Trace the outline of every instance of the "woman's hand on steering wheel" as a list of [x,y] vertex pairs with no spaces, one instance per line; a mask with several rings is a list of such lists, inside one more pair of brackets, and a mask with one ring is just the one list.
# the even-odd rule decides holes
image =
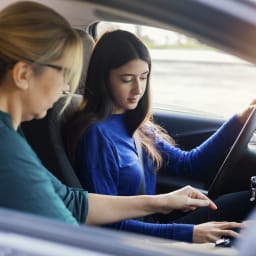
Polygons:
[[248,118],[253,109],[256,107],[256,99],[253,99],[249,106],[239,113],[237,113],[237,117],[239,121],[243,124],[245,123],[245,122]]

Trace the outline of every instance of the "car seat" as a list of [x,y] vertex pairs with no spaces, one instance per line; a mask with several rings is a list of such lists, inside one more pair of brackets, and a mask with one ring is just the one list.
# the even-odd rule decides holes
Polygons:
[[60,98],[53,107],[47,113],[46,117],[42,119],[38,120],[34,120],[22,123],[21,128],[27,140],[31,146],[37,154],[43,165],[65,184],[69,186],[76,187],[82,187],[69,160],[68,156],[66,152],[62,135],[62,125],[66,118],[66,116],[78,106],[80,100],[82,99],[82,95],[73,95],[71,101],[66,108],[64,112],[60,116],[60,112],[65,102],[65,97]]
[[[66,152],[62,135],[62,127],[63,123],[67,117],[79,104],[82,98],[82,96],[78,94],[73,94],[70,102],[62,114],[61,116],[60,113],[65,102],[65,96],[61,97],[54,105],[52,109],[48,110],[46,117],[42,119],[25,122],[20,126],[28,142],[37,154],[43,165],[65,184],[69,186],[82,188],[82,187],[70,162]],[[79,30],[78,32],[82,38],[84,46],[84,58],[83,71],[77,93],[82,91],[90,56],[93,49],[94,41],[85,31]]]
[[83,68],[79,85],[76,92],[78,94],[83,94],[84,83],[86,79],[86,76],[89,62],[91,54],[93,50],[95,43],[94,39],[86,32],[84,30],[76,29],[82,39],[83,45]]

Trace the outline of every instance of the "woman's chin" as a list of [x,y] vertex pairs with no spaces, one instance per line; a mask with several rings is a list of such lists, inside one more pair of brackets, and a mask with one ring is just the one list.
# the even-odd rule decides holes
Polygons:
[[37,113],[32,116],[28,121],[30,120],[37,119],[41,119],[45,117],[47,113],[47,111],[45,111],[41,113]]

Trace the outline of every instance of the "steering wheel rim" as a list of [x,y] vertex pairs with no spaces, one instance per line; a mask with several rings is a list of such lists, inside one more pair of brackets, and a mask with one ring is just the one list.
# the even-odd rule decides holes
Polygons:
[[244,124],[239,134],[236,139],[219,169],[209,188],[208,192],[208,196],[213,199],[226,192],[226,186],[229,182],[233,170],[232,170],[235,165],[241,158],[246,149],[254,131],[256,130],[256,108],[253,109],[248,118]]

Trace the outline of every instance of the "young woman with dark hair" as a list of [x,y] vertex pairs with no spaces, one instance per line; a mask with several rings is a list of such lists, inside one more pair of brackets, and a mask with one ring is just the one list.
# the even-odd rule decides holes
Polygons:
[[[139,194],[142,181],[145,180],[145,194],[151,195],[155,194],[157,170],[164,166],[176,175],[194,177],[200,177],[209,166],[214,166],[219,159],[226,153],[234,141],[252,108],[250,107],[240,114],[234,116],[227,122],[210,138],[200,146],[188,152],[183,151],[176,146],[172,138],[159,126],[153,122],[151,111],[150,79],[151,69],[151,59],[147,47],[132,33],[120,30],[104,33],[96,44],[89,64],[82,104],[67,123],[65,130],[68,151],[81,182],[86,189],[91,192],[109,195],[132,196]],[[244,219],[254,204],[249,201],[249,191],[224,196],[216,201],[220,210],[212,211],[205,208],[188,213],[180,219],[170,215],[172,221],[181,224],[164,224],[148,223],[137,220],[127,220],[112,225],[114,228],[146,234],[185,241],[202,242],[214,241],[230,232],[230,237],[237,234],[231,230],[234,222],[206,222],[210,221],[240,221]],[[136,136],[140,139],[143,151],[144,168],[142,168],[138,155],[134,138]]]

